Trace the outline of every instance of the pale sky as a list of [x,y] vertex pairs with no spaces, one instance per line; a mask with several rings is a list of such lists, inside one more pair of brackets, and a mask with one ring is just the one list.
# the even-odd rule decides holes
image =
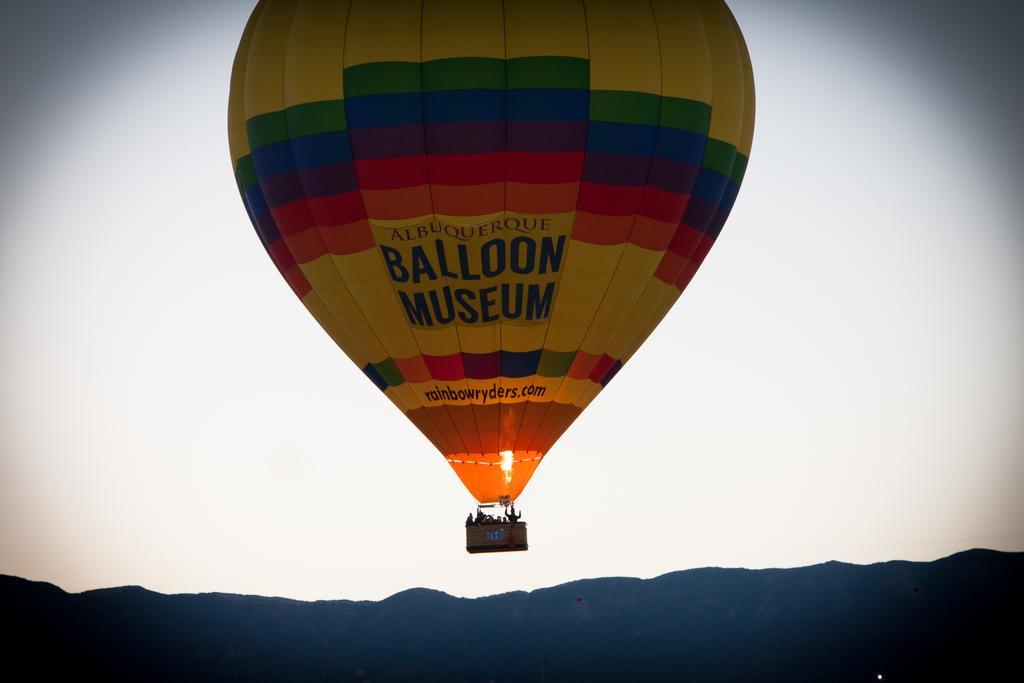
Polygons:
[[224,591],[293,597],[375,599],[418,585],[470,597],[606,575],[649,576],[696,566],[787,567],[827,561],[931,560],[972,546],[1024,551],[1024,276],[1022,94],[1024,11],[1018,3],[936,3],[731,1],[755,65],[758,113],[751,163],[733,214],[698,276],[656,332],[551,451],[519,501],[530,526],[530,552],[467,556],[462,522],[475,503],[435,449],[329,340],[278,276],[250,226],[231,177],[225,122],[230,63],[252,2],[52,2],[0,6],[0,75],[5,95],[0,151],[0,572],[53,582],[71,592],[133,583],[164,592]]

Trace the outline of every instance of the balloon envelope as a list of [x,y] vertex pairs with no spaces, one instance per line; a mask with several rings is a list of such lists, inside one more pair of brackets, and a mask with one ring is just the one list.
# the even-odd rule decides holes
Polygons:
[[256,7],[240,41],[231,80],[229,135],[235,174],[248,214],[271,259],[300,300],[341,349],[438,449],[479,502],[517,497],[555,441],[628,360],[677,299],[713,245],[735,200],[750,150],[755,105],[748,52],[732,16],[721,0],[635,2],[550,0],[337,0],[263,0]]

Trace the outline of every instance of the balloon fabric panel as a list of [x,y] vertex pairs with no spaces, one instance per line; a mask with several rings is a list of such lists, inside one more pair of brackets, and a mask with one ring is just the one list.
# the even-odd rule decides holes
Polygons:
[[403,0],[262,0],[242,35],[232,75],[228,124],[233,166],[246,210],[271,260],[312,315],[343,351],[440,451],[475,498],[483,503],[518,496],[554,443],[640,346],[689,283],[721,231],[741,184],[753,134],[753,80],[746,48],[730,12],[720,0],[626,2]]

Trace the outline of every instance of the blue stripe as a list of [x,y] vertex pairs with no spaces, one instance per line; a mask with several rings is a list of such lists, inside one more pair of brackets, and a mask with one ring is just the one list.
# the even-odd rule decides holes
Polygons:
[[452,123],[478,121],[505,121],[505,90],[494,90],[476,89],[475,90],[441,91],[423,93],[423,104],[424,120],[428,123]]
[[707,137],[699,134],[668,128],[660,128],[658,135],[655,155],[684,164],[701,166],[703,160],[707,143]]
[[702,168],[697,178],[692,194],[714,205],[718,205],[722,198],[729,178],[725,175],[707,168]]
[[507,120],[512,121],[566,121],[587,120],[589,111],[589,91],[579,89],[539,88],[537,89],[511,89],[506,91],[507,103]]
[[345,100],[346,114],[349,129],[418,124],[422,122],[422,93],[399,93],[393,94],[366,95]]
[[361,369],[367,377],[383,392],[388,386],[386,381],[373,366],[372,364],[368,364]]
[[517,378],[526,377],[535,374],[539,363],[542,351],[541,349],[524,352],[501,351],[501,376],[508,378]]
[[654,153],[657,136],[659,130],[658,126],[590,121],[587,136],[587,151],[637,156],[650,156]]
[[269,249],[271,244],[282,237],[271,214],[267,212],[268,213],[256,214],[253,223],[255,229],[265,247]]
[[253,150],[251,154],[257,176],[261,179],[289,171],[294,169],[294,164],[291,146],[288,140],[279,142],[264,146]]
[[290,143],[295,165],[298,169],[311,168],[342,163],[352,160],[347,131],[338,131],[304,136],[290,139]]
[[246,205],[251,214],[255,216],[268,212],[269,208],[262,192],[261,187],[257,184],[246,189],[245,194],[245,199]]

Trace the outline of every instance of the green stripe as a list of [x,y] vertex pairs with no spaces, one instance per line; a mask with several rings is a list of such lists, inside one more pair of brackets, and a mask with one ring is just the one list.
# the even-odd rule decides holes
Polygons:
[[657,126],[659,121],[662,97],[653,94],[633,92],[595,90],[590,92],[590,120],[632,124],[636,124]]
[[590,93],[590,120],[666,127],[706,135],[710,126],[711,108],[704,102],[637,92],[595,90]]
[[736,154],[736,149],[734,145],[711,138],[709,138],[702,166],[723,174],[729,176],[733,168],[733,164]]
[[291,138],[309,135],[346,130],[347,124],[343,99],[304,103],[290,107],[286,111],[287,132]]
[[404,383],[405,379],[391,358],[388,358],[381,362],[372,364],[373,367],[387,383],[389,387],[393,387],[398,386]]
[[737,153],[735,159],[730,175],[730,179],[738,185],[741,184],[746,171],[747,166],[749,159],[744,155]]
[[245,189],[258,183],[258,177],[252,160],[251,155],[245,155],[239,159],[236,165],[235,174],[238,183],[243,193]]
[[505,89],[505,60],[493,58],[453,58],[434,60],[423,64],[422,75],[424,91],[460,90],[465,89]]
[[477,57],[463,57],[434,60],[421,64],[413,62],[376,62],[349,67],[344,70],[344,91],[347,98],[377,94],[413,93],[423,91],[470,89],[565,88],[589,89],[589,62],[584,58],[542,56],[514,58],[509,60]]
[[711,107],[706,103],[693,100],[663,96],[662,100],[660,126],[706,135],[710,127],[711,113]]
[[562,377],[566,375],[576,355],[576,351],[560,352],[544,349],[541,355],[536,374],[545,377]]
[[344,96],[348,98],[378,94],[416,93],[421,91],[421,64],[412,62],[374,62],[350,67],[344,69]]
[[523,57],[507,60],[507,72],[508,88],[552,88],[589,89],[589,63],[586,59],[570,57],[539,56],[535,57]]
[[285,114],[282,110],[251,117],[246,123],[247,132],[250,148],[254,149],[288,139],[288,132]]

